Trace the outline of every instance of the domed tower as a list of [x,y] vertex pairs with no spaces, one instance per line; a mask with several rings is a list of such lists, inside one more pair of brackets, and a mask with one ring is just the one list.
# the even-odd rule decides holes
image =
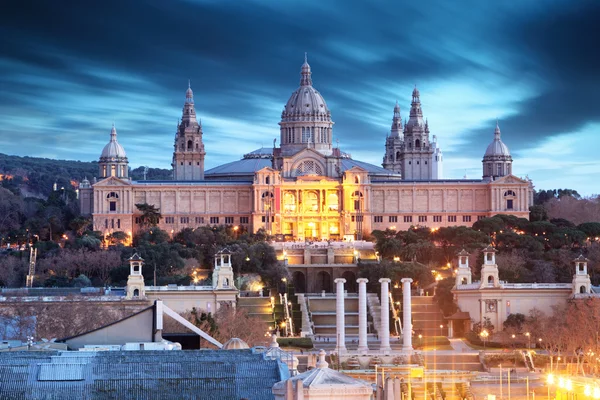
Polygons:
[[429,129],[428,122],[424,121],[421,107],[419,90],[415,87],[412,93],[412,99],[410,112],[408,121],[404,127],[404,146],[400,159],[402,167],[402,178],[408,180],[428,180],[432,179],[432,167],[431,163],[433,152],[429,142]]
[[178,125],[175,140],[172,166],[173,168],[173,179],[181,181],[184,180],[204,180],[204,164],[205,154],[204,145],[202,139],[202,126],[197,120],[194,105],[193,92],[190,85],[188,85],[181,121]]
[[501,133],[498,122],[497,122],[494,134],[494,139],[487,148],[482,161],[483,165],[483,179],[493,180],[496,178],[512,174],[512,161],[513,161],[508,148],[501,140]]
[[99,160],[99,174],[100,178],[106,178],[110,176],[114,176],[120,178],[128,178],[128,161],[125,150],[118,142],[116,129],[114,123],[113,124],[110,134],[110,142],[104,147]]
[[305,59],[301,69],[300,87],[292,93],[282,113],[282,118],[280,124],[281,155],[292,155],[305,148],[312,148],[327,156],[332,154],[332,125],[331,114],[321,94],[312,86],[311,69],[305,54]]
[[402,167],[400,161],[402,152],[404,145],[404,139],[402,134],[403,130],[403,125],[399,105],[397,101],[393,113],[393,120],[391,128],[390,135],[387,137],[385,147],[386,149],[382,165],[384,168],[399,174],[402,174]]

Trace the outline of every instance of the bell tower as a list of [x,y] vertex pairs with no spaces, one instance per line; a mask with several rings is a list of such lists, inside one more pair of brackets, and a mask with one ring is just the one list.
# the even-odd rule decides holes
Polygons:
[[429,131],[428,121],[424,120],[421,106],[419,90],[415,87],[412,93],[412,99],[408,122],[404,126],[404,145],[403,150],[400,155],[400,162],[402,166],[402,178],[406,180],[432,180],[432,164],[433,150],[429,140]]
[[496,288],[500,287],[499,274],[499,270],[497,265],[495,261],[495,256],[496,250],[489,244],[484,250],[483,248],[484,262],[481,271],[481,283],[480,288]]
[[129,258],[130,270],[130,274],[128,277],[126,288],[126,299],[141,298],[145,298],[145,287],[144,278],[142,274],[142,266],[144,261],[136,252],[133,256]]
[[194,105],[193,92],[189,83],[188,87],[181,120],[178,124],[177,131],[175,139],[172,165],[173,169],[173,179],[181,181],[204,180],[204,166],[205,152],[202,137],[203,133],[201,124],[197,120]]
[[591,282],[590,277],[588,273],[587,268],[588,259],[581,255],[573,261],[575,268],[575,273],[573,276],[572,285],[573,283],[573,295],[580,294],[587,294],[591,293]]
[[469,266],[469,253],[464,249],[457,254],[458,258],[458,266],[456,276],[456,280],[455,282],[456,286],[463,285],[472,284],[472,273]]
[[220,289],[236,289],[234,283],[234,277],[233,270],[231,262],[231,252],[227,249],[223,249],[216,254],[215,257],[213,275],[212,279],[213,289],[219,290]]
[[403,127],[399,104],[396,102],[393,114],[393,119],[390,134],[386,140],[385,149],[385,153],[382,164],[383,168],[387,169],[396,173],[402,174],[401,156],[404,146]]

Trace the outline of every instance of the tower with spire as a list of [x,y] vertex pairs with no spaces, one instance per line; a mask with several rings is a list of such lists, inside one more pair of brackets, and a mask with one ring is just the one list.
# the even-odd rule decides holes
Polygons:
[[483,165],[483,179],[489,180],[493,180],[500,177],[512,174],[512,158],[509,149],[501,140],[501,133],[498,121],[497,121],[494,135],[494,139],[487,148],[482,161]]
[[128,178],[128,161],[125,150],[117,141],[117,133],[114,122],[110,134],[110,139],[108,144],[104,148],[99,159],[99,174],[100,178],[106,178],[110,176],[121,178]]
[[179,181],[204,180],[204,168],[205,152],[202,137],[202,128],[201,123],[197,120],[194,105],[193,93],[191,85],[188,81],[188,87],[181,120],[178,124],[175,140],[172,165],[173,169],[173,179]]
[[402,167],[400,163],[400,160],[404,145],[403,128],[400,107],[397,100],[393,112],[393,119],[391,129],[386,141],[385,147],[386,149],[382,165],[384,168],[399,174],[402,174]]
[[[421,108],[420,95],[418,89],[415,87],[412,93],[412,101],[408,120],[403,127],[400,115],[400,109],[398,105],[394,108],[394,115],[391,133],[386,142],[386,152],[383,165],[385,168],[401,174],[403,179],[408,180],[424,180],[439,179],[433,173],[433,160],[435,160],[434,149],[429,140],[429,129],[428,122],[424,120]],[[441,161],[440,156],[438,154],[438,161]],[[439,175],[440,168],[437,169]]]

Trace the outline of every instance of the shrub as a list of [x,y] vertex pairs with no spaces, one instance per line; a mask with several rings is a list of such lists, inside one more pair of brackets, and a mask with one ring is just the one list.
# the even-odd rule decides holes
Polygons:
[[294,347],[306,349],[313,349],[313,341],[309,338],[277,338],[277,341],[280,347]]

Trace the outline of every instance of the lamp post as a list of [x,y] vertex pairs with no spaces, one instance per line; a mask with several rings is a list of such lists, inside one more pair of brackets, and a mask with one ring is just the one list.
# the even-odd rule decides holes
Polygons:
[[528,349],[532,348],[531,347],[530,344],[531,336],[529,332],[527,332],[526,331],[525,336],[527,336],[528,340]]
[[443,338],[443,326],[444,325],[440,324],[440,334]]
[[489,335],[488,331],[484,329],[480,334],[481,337],[483,341],[484,345],[484,352],[486,348],[486,342]]

